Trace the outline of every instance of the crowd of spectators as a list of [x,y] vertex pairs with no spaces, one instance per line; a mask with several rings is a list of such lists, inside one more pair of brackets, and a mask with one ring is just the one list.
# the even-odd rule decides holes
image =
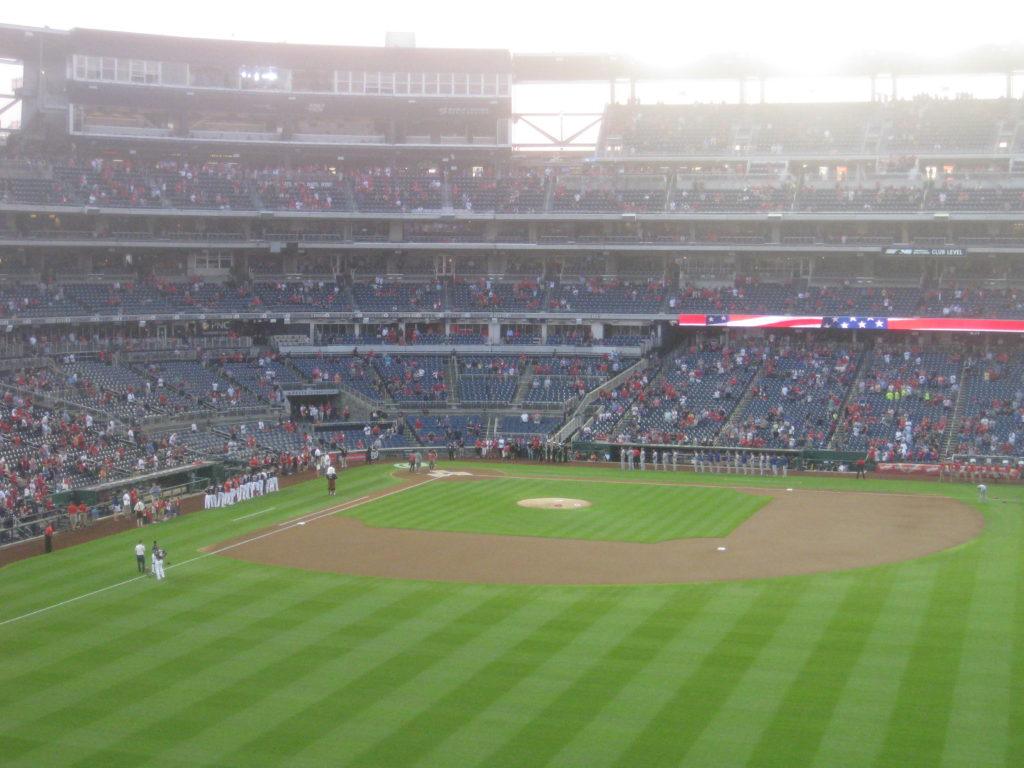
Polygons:
[[758,104],[610,105],[605,112],[599,152],[609,156],[713,156],[778,155],[812,152],[825,157],[863,151],[868,145],[881,155],[950,151],[996,152],[1000,124],[1020,119],[1019,101],[1004,99],[983,100],[970,98],[938,99],[919,97],[911,100],[880,100],[867,103],[840,103],[809,106],[767,103]]
[[[711,213],[909,211],[1017,211],[1024,207],[1024,187],[1008,173],[1002,178],[963,178],[952,175],[935,180],[901,170],[916,166],[917,157],[904,146],[889,153],[893,165],[884,181],[854,182],[843,178],[823,182],[774,171],[768,176],[702,178],[702,174],[688,169],[673,175],[661,168],[631,169],[627,175],[594,165],[531,168],[490,165],[465,171],[441,161],[377,166],[353,162],[327,162],[290,166],[268,166],[254,159],[74,155],[44,160],[12,157],[0,172],[0,201],[34,205],[89,206],[116,208],[168,208],[185,210],[410,213],[450,209],[472,213],[517,213],[572,212],[579,214],[701,212]],[[671,153],[734,153],[734,147],[752,147],[751,142],[728,140],[711,107],[703,107],[709,114],[655,118],[656,108],[642,107],[638,124],[651,120],[658,129],[648,133]],[[839,131],[835,127],[821,129],[823,146]],[[691,138],[674,144],[672,124],[682,122],[679,135]],[[772,142],[770,149],[780,151],[785,142]]]

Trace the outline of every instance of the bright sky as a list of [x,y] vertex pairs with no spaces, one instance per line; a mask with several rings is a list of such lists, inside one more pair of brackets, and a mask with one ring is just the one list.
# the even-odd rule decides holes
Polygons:
[[413,31],[420,47],[497,47],[519,52],[625,52],[661,63],[684,62],[717,53],[740,53],[815,72],[872,51],[892,51],[938,57],[988,45],[1021,45],[1024,35],[1014,4],[1003,0],[973,0],[969,3],[932,2],[927,5],[896,0],[861,0],[848,4],[803,0],[672,3],[661,0],[629,0],[614,3],[523,0],[496,4],[483,0],[391,0],[385,3],[312,0],[282,5],[221,3],[208,0],[180,0],[166,5],[117,2],[84,3],[79,0],[49,0],[44,3],[7,3],[2,18],[3,23],[59,28],[85,27],[189,36],[347,45],[382,45],[386,31]]
[[[414,32],[418,47],[502,48],[521,53],[626,53],[658,65],[685,64],[719,54],[743,54],[760,61],[813,75],[841,69],[843,63],[875,52],[938,59],[993,46],[1024,49],[1024,25],[1017,23],[1015,5],[1004,0],[982,0],[953,4],[939,0],[928,5],[897,0],[862,0],[848,4],[803,0],[672,3],[661,0],[626,0],[618,3],[522,0],[496,4],[483,0],[391,0],[387,3],[311,0],[285,6],[185,0],[155,7],[119,1],[84,3],[79,0],[49,0],[43,4],[7,3],[0,22],[63,29],[84,27],[196,37],[298,43],[381,46],[388,31]],[[799,96],[786,90],[790,85],[770,84],[767,97],[771,102],[866,99],[864,80],[842,94],[835,83],[803,82]],[[735,94],[704,93],[701,84],[650,84],[639,94],[642,101],[673,102],[735,100]],[[952,81],[910,84],[901,97],[924,91],[941,96],[968,89],[983,97],[1001,96],[1004,85],[993,77],[990,93]],[[559,97],[562,111],[599,111],[607,98],[607,87],[599,85],[584,106]],[[547,107],[527,104],[517,95],[518,111],[548,111]],[[8,85],[10,74],[0,67],[0,92]],[[578,85],[567,96],[584,97],[586,88]]]

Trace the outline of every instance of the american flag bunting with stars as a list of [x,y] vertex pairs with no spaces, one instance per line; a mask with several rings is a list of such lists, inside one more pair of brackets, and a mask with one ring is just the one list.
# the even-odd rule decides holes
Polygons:
[[888,319],[883,317],[845,316],[827,316],[822,318],[821,328],[826,328],[878,330],[884,330],[888,329]]

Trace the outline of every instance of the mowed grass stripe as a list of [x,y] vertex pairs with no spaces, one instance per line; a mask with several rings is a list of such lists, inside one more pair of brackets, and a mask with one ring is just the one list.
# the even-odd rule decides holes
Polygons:
[[935,578],[933,591],[926,607],[919,635],[915,641],[896,701],[895,708],[878,761],[880,765],[907,765],[914,761],[922,765],[939,765],[945,744],[945,735],[953,705],[953,694],[963,648],[969,599],[973,590],[981,547],[968,547],[940,558],[940,567]]
[[[61,688],[58,696],[48,695],[51,704],[24,702],[26,711],[38,713],[33,717],[17,718],[27,731],[40,734],[40,739],[31,755],[31,762],[37,765],[52,764],[57,761],[67,762],[72,745],[78,755],[83,748],[94,746],[91,740],[109,738],[109,732],[97,727],[107,718],[121,719],[125,702],[131,702],[136,715],[149,699],[160,694],[163,682],[177,679],[183,669],[192,667],[206,650],[205,665],[217,664],[223,653],[228,653],[235,642],[235,624],[224,622],[217,634],[203,643],[182,642],[174,619],[156,613],[147,618],[147,631],[142,634],[140,646],[123,648],[123,662],[77,678],[70,684]],[[220,594],[207,601],[205,607],[215,607],[222,617],[230,617],[232,613],[243,611],[248,604],[261,598],[253,592],[248,595]],[[273,591],[273,577],[265,576],[262,586]],[[60,729],[60,741],[51,740],[52,729]],[[58,698],[61,706],[53,707],[53,698]],[[150,602],[159,606],[159,599]],[[102,760],[91,764],[104,764]],[[13,758],[25,755],[9,755]]]
[[[401,653],[395,646],[405,640],[401,634],[411,626],[432,625],[449,609],[455,596],[445,587],[383,582],[378,607],[373,607],[373,595],[378,589],[365,589],[371,582],[359,579],[352,584],[366,593],[352,606],[351,615],[328,610],[314,619],[314,640],[285,644],[280,643],[253,649],[253,655],[241,666],[235,679],[212,681],[198,698],[200,705],[218,714],[213,728],[205,728],[179,746],[196,765],[251,765],[274,764],[283,752],[273,746],[250,750],[245,745],[257,735],[277,727],[285,719],[305,709],[310,699],[326,696],[344,680],[349,666],[354,670],[369,659]],[[178,714],[186,723],[190,715],[186,706]],[[329,709],[318,713],[327,718]]]
[[[53,688],[59,688],[62,696],[74,695],[78,685],[87,691],[97,680],[104,680],[109,669],[121,670],[138,660],[144,663],[148,650],[152,645],[166,642],[167,634],[161,627],[189,628],[191,618],[209,611],[221,616],[223,607],[241,610],[255,601],[264,600],[285,585],[261,569],[252,568],[234,578],[232,594],[226,596],[222,590],[177,589],[169,582],[141,581],[129,591],[108,594],[89,605],[76,605],[57,615],[58,620],[30,625],[29,632],[12,633],[12,649],[27,641],[33,644],[34,652],[18,652],[12,660],[17,664],[17,674],[4,679],[5,689],[26,692],[21,704],[29,712],[36,698],[41,706],[53,704]],[[69,643],[66,639],[80,634],[82,642]]]
[[[176,752],[188,757],[194,764],[222,764],[219,755],[239,751],[243,743],[264,728],[273,727],[290,712],[300,708],[307,697],[329,690],[337,684],[339,665],[379,643],[389,644],[396,621],[412,621],[433,611],[448,598],[445,592],[429,585],[390,584],[383,582],[370,590],[364,581],[351,584],[358,594],[357,599],[342,607],[343,611],[316,611],[293,642],[290,638],[298,628],[278,636],[272,647],[259,647],[217,672],[218,678],[197,702],[197,707],[216,716],[215,721],[188,732],[188,738],[175,746]],[[189,706],[175,714],[168,727],[188,727],[193,715]],[[277,753],[248,755],[240,764],[253,765]]]
[[626,766],[649,766],[676,765],[685,756],[755,662],[763,645],[771,640],[809,585],[808,579],[774,583],[771,590],[763,592],[698,667],[679,679],[673,695],[636,735],[617,763]]
[[[488,689],[473,694],[474,685],[471,681],[464,689],[472,701],[471,717],[461,722],[454,721],[446,731],[451,738],[432,759],[437,763],[442,755],[464,766],[499,766],[504,764],[506,742],[533,720],[541,709],[563,695],[565,688],[586,672],[605,648],[607,642],[628,632],[646,613],[622,598],[621,589],[588,590],[589,594],[572,616],[565,615],[554,627],[554,633],[539,634],[522,645],[510,658],[500,660],[479,679]],[[476,749],[472,753],[462,750],[453,755],[453,745],[465,744],[470,738]],[[531,754],[521,754],[519,765],[533,764]],[[492,678],[498,680],[498,686],[487,681]],[[474,734],[463,738],[462,731]]]
[[[677,633],[679,625],[686,625],[705,605],[700,598],[684,602],[678,589],[667,589],[657,594],[638,610],[636,605],[624,615],[621,608],[606,618],[615,622],[614,631],[601,637],[599,645],[590,653],[575,651],[571,659],[559,664],[556,674],[564,680],[562,690],[542,707],[539,701],[522,713],[530,718],[506,739],[498,750],[475,761],[465,754],[455,755],[442,751],[424,765],[440,765],[446,756],[450,764],[498,766],[540,766],[566,764],[557,759],[567,740],[586,727],[632,680],[636,670],[656,655],[663,646],[651,640],[658,637],[664,641]],[[619,597],[622,603],[631,603],[629,595]],[[479,717],[486,720],[488,712],[484,709]],[[706,600],[711,593],[705,592],[703,596]]]
[[[503,591],[437,589],[449,599],[438,600],[429,609],[408,620],[394,620],[386,636],[381,636],[373,646],[363,645],[343,658],[324,658],[316,678],[328,683],[314,691],[305,690],[299,707],[286,706],[261,725],[258,736],[251,737],[227,754],[219,755],[218,759],[230,764],[249,763],[262,755],[286,753],[296,755],[346,722],[357,718],[385,693],[414,679],[441,657],[431,647],[449,637],[451,653],[516,609]],[[344,745],[346,754],[362,746],[357,742]],[[285,693],[295,683],[286,683],[281,693]]]
[[[811,766],[815,768],[835,768],[839,766],[878,766],[878,756],[891,721],[896,716],[895,708],[902,680],[910,663],[914,644],[919,636],[924,622],[925,608],[932,593],[940,566],[936,557],[918,562],[885,567],[895,570],[895,579],[859,656],[846,679]],[[926,765],[909,761],[908,765]]]
[[[595,621],[594,594],[582,591],[543,595],[537,590],[532,596],[508,594],[508,599],[517,604],[517,610],[496,623],[478,631],[457,647],[457,653],[447,652],[421,674],[400,687],[391,688],[376,702],[370,705],[368,713],[389,719],[393,726],[386,738],[366,738],[364,721],[345,723],[330,737],[338,743],[351,743],[362,738],[367,747],[346,755],[339,765],[412,765],[442,739],[476,717],[510,686],[534,674],[523,659],[541,651],[547,656],[571,634],[567,629],[578,624],[580,616],[588,616]],[[330,744],[322,740],[303,753],[303,757],[331,760]],[[445,651],[452,641],[444,639]]]
[[[1008,745],[1008,722],[1013,643],[1006,640],[1013,637],[1014,625],[1015,585],[1005,565],[1018,555],[1021,538],[1019,517],[1015,522],[1018,529],[1014,537],[1018,546],[1006,546],[1011,543],[989,544],[972,565],[972,589],[964,601],[965,619],[959,668],[953,685],[951,708],[941,765],[953,767],[969,764],[998,765],[1003,761]],[[984,743],[972,744],[974,734],[986,733]],[[970,547],[981,547],[977,541]]]
[[[654,635],[637,639],[639,656],[634,660],[623,658],[623,679],[618,691],[607,698],[601,707],[562,748],[553,759],[554,765],[576,765],[600,768],[631,765],[622,754],[629,751],[637,736],[675,701],[682,682],[695,674],[737,628],[766,592],[759,586],[737,589],[732,585],[688,585],[671,588],[676,594],[681,614],[678,624],[665,626]],[[667,754],[661,760],[672,765],[679,755]]]
[[[343,612],[349,620],[340,625],[318,589],[311,597],[308,584],[294,584],[308,593],[305,600],[278,600],[277,611],[240,630],[237,648],[211,669],[194,672],[187,668],[177,680],[171,681],[161,695],[179,703],[156,711],[144,722],[118,731],[122,736],[103,750],[121,753],[146,742],[146,754],[166,754],[172,750],[176,757],[200,765],[208,759],[211,749],[223,750],[226,741],[236,745],[252,727],[251,711],[272,696],[280,680],[312,674],[328,659],[334,659],[358,642],[372,642],[390,623],[391,616],[434,605],[439,595],[428,589],[387,590],[381,585],[343,584],[327,590],[333,610]],[[83,766],[101,764],[103,754],[87,755],[80,762]],[[182,745],[182,735],[187,735],[187,741]]]
[[[1013,600],[1005,609],[1013,619],[1008,644],[1010,652],[1010,675],[1007,683],[1008,703],[1006,712],[1007,730],[1005,735],[1006,745],[1004,757],[1005,765],[1012,766],[1020,763],[1020,756],[1024,754],[1024,570],[1018,565],[1024,562],[1024,534],[1018,534],[1013,555],[1005,565],[1008,571],[1006,576],[1013,591]],[[1016,569],[1009,568],[1010,564],[1017,565]]]
[[[818,636],[812,636],[808,625],[806,637],[797,640],[809,650],[799,669],[780,698],[772,718],[761,730],[760,736],[745,764],[751,766],[809,766],[817,751],[842,692],[863,653],[867,639],[883,608],[896,577],[894,568],[846,577],[821,578],[820,593],[825,600],[836,606],[831,615],[824,609],[822,618],[828,621]],[[840,585],[848,587],[840,600]]]
[[[652,542],[695,535],[693,527],[694,519],[693,515],[684,516],[676,506],[677,502],[670,489],[654,486],[633,485],[628,503],[630,509],[642,510],[645,514],[624,514],[618,524],[613,523],[606,528],[605,537],[612,539]],[[595,486],[595,491],[600,492],[602,486]]]
[[[707,725],[688,748],[680,765],[695,768],[710,764],[733,765],[759,765],[750,756],[783,703],[786,690],[790,687],[814,651],[819,638],[842,605],[852,586],[852,580],[823,580],[815,582],[799,593],[770,633],[765,633],[755,658],[733,687],[729,695],[711,715]],[[776,765],[786,764],[777,760]]]

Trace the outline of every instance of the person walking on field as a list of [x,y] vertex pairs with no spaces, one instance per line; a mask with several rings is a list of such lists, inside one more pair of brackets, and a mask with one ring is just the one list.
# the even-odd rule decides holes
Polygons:
[[327,468],[326,472],[328,492],[328,496],[336,496],[336,483],[337,473],[335,467],[332,465]]
[[146,572],[145,556],[146,548],[142,541],[140,540],[134,549],[137,562],[137,566],[139,573],[145,574]]

